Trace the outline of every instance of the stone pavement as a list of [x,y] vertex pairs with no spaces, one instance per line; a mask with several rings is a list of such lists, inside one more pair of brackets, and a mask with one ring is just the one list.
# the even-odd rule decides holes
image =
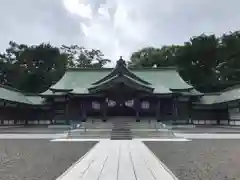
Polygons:
[[191,133],[175,133],[175,136],[179,138],[196,139],[240,139],[240,134],[234,134],[228,133],[229,134],[224,133],[226,134],[214,133],[199,133],[195,134]]
[[19,134],[15,133],[17,134],[0,134],[0,139],[49,139],[49,140],[51,139],[66,138],[67,135],[63,133],[61,134]]
[[101,140],[98,144],[93,147],[86,155],[81,158],[74,164],[64,173],[56,180],[141,180],[175,180],[177,179],[169,169],[159,160],[156,157],[141,141],[135,140],[117,140],[113,141],[109,140]]

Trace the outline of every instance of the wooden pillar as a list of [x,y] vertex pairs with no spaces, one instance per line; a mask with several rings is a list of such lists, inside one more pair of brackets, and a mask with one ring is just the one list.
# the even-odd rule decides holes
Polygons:
[[66,124],[69,125],[70,124],[70,120],[69,107],[69,99],[67,99],[66,102],[65,116],[66,120]]
[[102,119],[105,123],[107,120],[107,103],[105,97],[102,103],[102,117],[103,115]]
[[25,111],[25,112],[27,115],[28,116],[23,119],[25,119],[24,122],[25,120],[25,125],[28,125],[28,121],[31,119],[32,121],[33,116],[32,118],[32,113],[36,113],[34,112],[33,111],[33,110],[28,107],[27,107]]
[[156,109],[156,120],[159,122],[161,118],[161,103],[160,99],[158,99]]
[[81,113],[82,117],[82,121],[85,122],[86,120],[86,107],[85,103],[87,102],[83,101],[81,103],[81,108],[82,112]]
[[136,121],[139,122],[140,122],[140,99],[138,98],[137,97],[134,101],[136,116]]
[[177,107],[178,109],[177,104],[177,99],[175,96],[173,99],[173,118],[176,123],[178,116],[178,110]]
[[135,97],[134,100],[133,109],[134,107],[135,113],[135,120],[136,122],[140,122],[140,101],[139,97]]
[[190,97],[188,104],[189,112],[188,111],[189,115],[189,119],[188,123],[193,124],[192,115],[192,101]]

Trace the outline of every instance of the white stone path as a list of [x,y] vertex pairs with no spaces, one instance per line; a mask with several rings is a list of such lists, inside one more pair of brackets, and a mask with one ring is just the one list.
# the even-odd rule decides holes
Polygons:
[[172,173],[142,142],[138,140],[118,140],[114,141],[108,140],[102,140],[92,148],[86,155],[81,158],[56,180],[175,180],[177,179]]
[[[194,139],[240,139],[240,132],[239,134],[233,133],[226,134],[225,132],[224,134],[218,133],[196,133],[198,134],[190,133],[192,134],[184,133],[175,133],[173,134],[177,137],[175,138],[153,138],[139,139],[137,140],[146,141],[188,141]],[[82,139],[78,138],[67,138],[67,134],[66,133],[56,134],[30,134],[32,133],[24,134],[18,134],[20,133],[12,134],[7,133],[5,134],[0,134],[0,139],[50,139],[48,140],[52,139],[52,141],[99,141],[103,139],[90,139],[86,138]]]
[[240,139],[240,134],[228,134],[212,133],[199,133],[195,134],[191,133],[192,134],[186,133],[175,133],[175,136],[179,138],[196,139]]

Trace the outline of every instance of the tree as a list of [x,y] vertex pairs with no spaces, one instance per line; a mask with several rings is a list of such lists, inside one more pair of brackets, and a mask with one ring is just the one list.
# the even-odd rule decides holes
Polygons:
[[[176,66],[180,74],[184,80],[196,87],[196,88],[205,92],[217,91],[226,86],[221,86],[227,82],[231,78],[240,79],[240,76],[236,77],[237,72],[230,76],[230,72],[226,71],[226,67],[230,67],[229,65],[233,63],[236,64],[237,59],[236,52],[240,46],[238,46],[237,39],[238,35],[233,34],[219,38],[214,35],[207,35],[203,34],[199,36],[193,37],[189,41],[184,43],[184,45],[180,46],[164,46],[161,48],[156,48],[150,47],[144,48],[139,51],[133,53],[130,60],[131,60],[129,64],[132,66],[145,67],[151,67],[155,66],[159,67],[172,66]],[[234,39],[234,43],[235,50],[234,60],[230,60],[229,56],[233,57],[231,52],[234,48],[233,48],[226,44],[226,39],[230,39]],[[240,52],[239,55],[240,58]]]
[[203,86],[210,88],[210,89],[205,91],[211,91],[211,86],[214,84],[218,83],[218,79],[216,75],[216,67],[221,63],[221,59],[219,57],[219,39],[214,35],[210,35],[208,36],[203,34],[199,36],[191,38],[189,42],[187,42],[178,50],[177,57],[177,65],[179,69],[180,73],[184,80],[188,82],[196,87],[201,89],[202,85]]
[[215,35],[202,35],[197,37],[191,38],[189,42],[185,43],[181,48],[177,57],[178,61],[178,66],[181,67],[180,73],[184,79],[188,81],[197,88],[202,91],[205,92],[219,91],[225,88],[233,85],[239,83],[240,79],[240,60],[240,32],[236,31],[237,32],[231,32],[227,34],[223,34],[222,36],[217,38]]
[[133,53],[130,58],[129,66],[134,67],[151,67],[155,66],[159,67],[174,66],[176,65],[176,54],[179,47],[180,46],[176,46],[172,45],[173,46],[164,46],[160,49],[161,48],[147,47],[142,49],[138,51]]
[[226,34],[224,34],[220,39],[220,48],[219,53],[222,60],[221,59],[221,64],[218,65],[218,73],[220,81],[229,83],[230,84],[234,84],[239,83],[240,79],[240,32],[238,31],[235,32]]
[[100,50],[96,50],[94,49],[88,50],[83,47],[81,47],[77,45],[65,46],[67,45],[62,45],[61,50],[63,53],[67,55],[68,59],[68,67],[77,68],[81,67],[82,68],[101,68],[109,62],[111,61],[107,59],[104,59],[104,55],[103,54]]
[[39,45],[33,46],[29,46],[22,44],[18,44],[14,42],[9,43],[10,46],[2,56],[3,61],[8,68],[7,72],[4,74],[7,74],[7,81],[8,82],[4,83],[23,91],[32,93],[41,92],[47,89],[52,83],[60,78],[63,74],[65,70],[67,63],[67,57],[65,54],[61,54],[59,48],[51,46],[50,44],[45,44],[43,43]]
[[63,45],[61,48],[55,47],[48,43],[49,44],[41,43],[43,44],[29,46],[25,44],[18,44],[15,42],[11,41],[5,53],[0,54],[0,83],[11,86],[20,90],[24,92],[33,93],[37,93],[42,92],[46,90],[54,83],[60,79],[64,73],[67,67],[76,67],[101,68],[107,63],[111,61],[104,58],[103,53],[99,50],[92,49],[88,50],[83,47],[80,47],[76,45],[67,46]]

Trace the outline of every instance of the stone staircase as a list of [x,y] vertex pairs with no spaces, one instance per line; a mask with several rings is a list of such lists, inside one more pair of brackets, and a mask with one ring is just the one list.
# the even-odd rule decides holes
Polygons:
[[120,117],[112,119],[112,123],[113,125],[111,133],[111,140],[131,140],[132,138],[131,124],[130,124],[132,120],[132,119],[127,118],[123,118]]
[[77,130],[72,130],[67,133],[67,137],[69,138],[86,139],[108,139],[110,138],[111,130],[106,130],[102,131],[96,130],[87,130],[85,131],[81,129],[75,129]]
[[131,140],[132,138],[132,134],[131,129],[125,128],[113,128],[111,132],[111,138],[109,139],[114,140]]
[[172,131],[159,129],[160,130],[152,130],[136,131],[132,131],[132,134],[133,138],[143,138],[141,139],[150,138],[167,138],[165,139],[170,138],[174,138],[175,136],[173,132]]
[[84,122],[80,128],[72,130],[68,132],[68,137],[72,138],[91,139],[100,139],[105,138],[115,140],[130,140],[134,138],[138,138],[142,139],[149,138],[175,138],[174,133],[163,124],[157,122],[153,120],[146,120],[146,119],[139,121],[141,122],[136,122],[134,118],[130,117],[116,117],[110,119],[106,122],[104,122],[99,119],[90,120],[86,122]]
[[109,129],[112,129],[112,122],[110,121],[104,122],[99,118],[88,118],[86,122],[83,123],[83,126],[87,129],[107,129],[105,130]]

